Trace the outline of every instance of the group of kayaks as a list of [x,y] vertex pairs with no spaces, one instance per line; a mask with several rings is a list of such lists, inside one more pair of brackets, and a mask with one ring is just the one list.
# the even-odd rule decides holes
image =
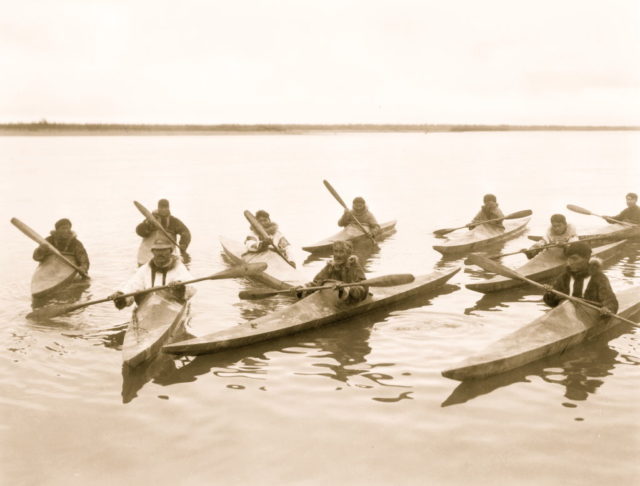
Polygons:
[[[198,355],[246,345],[295,333],[346,319],[417,296],[434,296],[462,267],[457,267],[413,277],[400,285],[383,287],[371,286],[367,299],[353,305],[342,304],[333,289],[323,289],[265,316],[204,336],[176,342],[172,342],[189,317],[189,302],[179,303],[160,292],[152,292],[136,307],[123,344],[123,362],[134,367],[155,355],[158,351],[178,355]],[[481,378],[506,371],[558,352],[604,331],[617,323],[614,317],[605,322],[592,310],[566,301],[522,328],[497,342],[481,353],[442,373],[446,377],[458,380]],[[261,264],[263,269],[247,275],[253,282],[274,290],[288,291],[310,280],[301,270],[294,268],[271,249],[255,253],[246,253],[243,243],[221,237],[220,242],[225,259],[235,268],[242,265]],[[504,229],[483,223],[466,232],[457,234],[433,247],[448,258],[451,254],[458,257],[489,248],[525,232],[529,217],[504,222]],[[640,236],[640,226],[610,224],[584,237],[594,244],[593,255],[605,260],[612,259],[628,238]],[[540,253],[515,271],[534,281],[548,281],[562,272],[566,262],[560,248],[550,248]],[[72,269],[53,258],[41,263],[34,276],[33,292],[38,290],[38,285],[52,289],[51,279],[68,282],[76,274]],[[361,227],[350,225],[333,236],[302,248],[309,252],[326,252],[335,241],[350,241],[356,243],[369,240],[371,236],[364,233]],[[485,293],[494,292],[522,285],[520,280],[499,276],[495,276],[484,281],[465,285],[469,289]],[[640,311],[640,286],[617,293],[620,306],[618,315],[630,317]],[[396,220],[380,224],[381,230],[376,239],[380,242],[395,231]],[[139,262],[151,257],[143,239],[139,252]]]

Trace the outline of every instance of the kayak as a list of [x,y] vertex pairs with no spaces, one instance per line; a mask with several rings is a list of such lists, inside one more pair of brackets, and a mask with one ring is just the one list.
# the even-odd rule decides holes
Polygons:
[[493,225],[483,224],[477,226],[465,233],[460,233],[452,238],[448,238],[443,244],[433,246],[434,249],[444,255],[464,253],[474,251],[515,237],[519,234],[524,231],[530,219],[529,217],[510,221],[504,221],[505,229],[503,230]]
[[[514,270],[530,279],[538,282],[542,282],[553,278],[560,274],[566,266],[566,259],[562,248],[549,248],[540,253],[523,265]],[[487,293],[522,286],[527,284],[523,281],[502,276],[496,276],[482,282],[467,284],[466,288],[478,292]],[[594,248],[592,253],[592,257],[596,257],[600,259],[604,262],[615,257],[619,249],[626,243],[626,239],[606,245]]]
[[[369,237],[363,233],[361,229],[357,225],[349,224],[339,232],[332,236],[308,246],[302,247],[303,250],[310,252],[330,251],[332,247],[332,244],[336,241],[349,241],[353,243],[357,243],[363,241],[370,241]],[[392,220],[381,224],[380,226],[381,232],[375,237],[376,241],[380,241],[395,232],[396,220]]]
[[297,286],[306,282],[310,279],[305,279],[302,272],[292,267],[272,249],[260,252],[246,252],[245,246],[238,242],[222,237],[219,238],[225,255],[229,258],[234,265],[244,262],[249,263],[267,263],[268,267],[265,271],[257,273],[249,277],[259,283],[278,290]]
[[278,310],[258,319],[252,320],[231,328],[201,337],[171,344],[163,347],[164,352],[175,354],[197,355],[215,352],[229,348],[237,347],[292,334],[342,320],[380,308],[414,296],[433,293],[461,269],[457,268],[452,271],[440,271],[418,277],[411,283],[392,287],[384,287],[370,288],[370,295],[364,300],[356,304],[350,305],[340,302],[335,291],[331,289],[320,290],[283,309]]
[[122,349],[123,363],[131,367],[137,366],[155,355],[163,345],[182,329],[187,318],[189,306],[188,302],[179,302],[173,298],[166,291],[158,291],[149,294],[133,312],[132,319],[125,334]]
[[[156,239],[160,238],[167,239],[164,235],[158,231],[154,231],[149,235],[143,238],[141,242],[138,250],[137,261],[138,266],[141,266],[148,262],[153,256],[151,248]],[[180,253],[178,248],[174,246],[173,254],[180,257]]]
[[[481,352],[465,360],[455,367],[442,372],[443,376],[460,381],[482,378],[511,370],[540,359],[559,353],[586,340],[588,340],[622,322],[614,318],[602,319],[597,310],[566,300],[529,324],[497,341]],[[640,313],[640,287],[635,287],[616,293],[619,304],[618,314],[628,319]]]
[[42,297],[61,288],[71,282],[77,274],[77,271],[67,264],[63,262],[60,258],[50,253],[38,266],[32,276],[31,285],[31,293],[34,298]]

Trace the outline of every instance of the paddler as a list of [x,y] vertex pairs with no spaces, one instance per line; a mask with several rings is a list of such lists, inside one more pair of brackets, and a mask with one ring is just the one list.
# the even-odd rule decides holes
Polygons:
[[564,299],[556,294],[550,291],[551,288],[569,295],[585,299],[601,306],[600,312],[602,316],[607,316],[618,311],[618,302],[613,292],[608,278],[602,271],[602,262],[597,258],[591,259],[591,248],[587,243],[579,241],[570,244],[566,252],[567,256],[567,265],[563,274],[559,276],[552,287],[546,286],[548,289],[543,298],[545,303],[551,307],[555,307]]
[[[478,213],[473,219],[469,227],[470,231],[478,225],[474,223],[487,221],[505,217],[504,215],[498,206],[496,195],[490,194],[486,194],[483,198],[483,205]],[[486,224],[496,227],[504,231],[504,226],[502,221],[495,221]]]
[[[72,224],[70,220],[66,218],[62,218],[55,223],[55,228],[46,239],[47,241],[86,273],[87,273],[90,265],[88,255],[83,245],[77,238],[76,234],[71,230]],[[45,245],[40,245],[35,250],[33,254],[33,260],[40,262],[50,255],[50,249]]]
[[355,219],[368,231],[375,237],[380,231],[380,227],[374,215],[369,210],[364,199],[361,197],[357,197],[352,201],[352,210],[345,210],[338,222],[339,227],[345,227],[351,224],[356,225]]
[[561,214],[553,214],[550,219],[550,225],[544,237],[533,245],[530,249],[524,252],[528,259],[531,259],[542,251],[539,247],[551,244],[567,245],[568,243],[579,240],[574,226],[568,223],[565,216]]
[[[352,244],[347,241],[337,241],[332,244],[333,257],[320,272],[316,275],[312,281],[296,289],[299,298],[305,297],[309,292],[304,289],[305,287],[320,286],[330,284],[349,283],[353,283],[365,280],[365,274],[356,255],[352,254],[353,250]],[[336,289],[340,300],[348,304],[353,304],[364,300],[368,294],[368,287],[363,285],[340,288]]]
[[[271,221],[269,213],[264,210],[258,210],[255,214],[256,219],[264,229],[271,239],[273,243],[288,259],[287,250],[290,245],[286,238],[282,234],[279,230],[277,223]],[[255,229],[251,225],[250,229],[251,233],[246,238],[244,243],[247,252],[255,253],[268,250],[270,243],[269,241],[262,238]]]
[[[120,295],[136,292],[158,286],[171,285],[170,291],[175,300],[182,301],[190,299],[197,291],[191,286],[187,287],[181,284],[182,281],[192,280],[193,276],[179,258],[173,254],[173,246],[167,239],[159,238],[154,241],[151,249],[153,256],[150,261],[138,268],[135,274],[111,296],[117,309],[121,309],[130,305],[134,302],[134,297],[119,298]],[[137,304],[146,294],[142,294],[136,297]]]
[[[182,221],[171,214],[169,201],[166,199],[160,199],[157,206],[157,210],[153,211],[153,216],[179,245],[180,252],[183,256],[187,256],[187,249],[191,240],[191,235],[189,229]],[[136,233],[143,238],[151,235],[154,231],[158,231],[156,226],[150,220],[146,219],[136,227]],[[177,236],[181,237],[177,242]]]
[[636,224],[640,224],[640,208],[637,204],[638,199],[638,195],[635,193],[628,193],[626,196],[626,200],[627,208],[626,208],[616,216],[605,217],[606,220],[611,223],[615,222],[608,219],[609,218],[620,221]]

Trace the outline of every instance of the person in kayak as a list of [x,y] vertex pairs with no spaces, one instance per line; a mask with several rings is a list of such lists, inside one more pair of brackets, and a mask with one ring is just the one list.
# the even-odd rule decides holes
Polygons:
[[[258,210],[255,215],[256,219],[264,229],[269,236],[274,245],[284,254],[287,260],[291,261],[288,255],[287,251],[290,244],[280,231],[277,223],[271,221],[269,213],[264,210]],[[247,236],[244,243],[247,252],[254,253],[265,251],[270,247],[270,241],[262,238],[254,228],[250,226],[251,233]]]
[[[505,217],[500,209],[499,209],[496,196],[492,194],[486,194],[483,198],[483,205],[478,213],[473,219],[469,227],[470,230],[479,225],[472,223],[477,223]],[[487,224],[500,229],[505,230],[502,221],[494,221]]]
[[626,201],[627,207],[616,216],[610,216],[605,218],[608,222],[613,223],[610,219],[636,224],[640,224],[640,207],[637,206],[638,196],[636,193],[628,193],[626,196]]
[[531,259],[542,251],[539,247],[556,243],[566,245],[571,242],[579,240],[574,226],[568,223],[565,216],[561,214],[553,214],[550,219],[550,225],[544,237],[533,245],[529,250],[525,251],[526,258]]
[[[76,234],[71,230],[72,224],[70,220],[66,218],[62,218],[55,223],[54,229],[46,239],[46,240],[87,274],[90,264],[88,255],[83,245],[77,238]],[[42,262],[51,253],[48,247],[44,244],[37,247],[33,254],[34,261]]]
[[369,210],[364,199],[361,197],[356,197],[353,201],[351,210],[345,210],[338,222],[339,227],[345,227],[349,225],[357,225],[356,220],[369,232],[374,236],[378,235],[381,230],[379,225],[374,215]]
[[[157,208],[153,213],[154,218],[158,221],[171,237],[178,243],[180,251],[183,257],[188,257],[187,249],[191,240],[191,234],[188,228],[182,221],[171,214],[169,201],[166,199],[159,199]],[[146,219],[136,227],[136,233],[143,238],[152,234],[157,228],[150,220]],[[179,235],[179,241],[176,239]]]
[[597,258],[590,259],[591,255],[591,248],[587,243],[579,241],[570,244],[567,250],[567,265],[565,271],[558,278],[552,287],[546,286],[547,290],[543,297],[545,303],[551,307],[555,307],[565,299],[550,291],[553,289],[575,297],[583,298],[601,306],[601,316],[607,316],[618,311],[618,301],[612,290],[608,277],[602,271],[602,262]]
[[151,249],[153,256],[151,260],[137,269],[134,275],[113,294],[109,298],[113,299],[116,308],[121,309],[130,305],[135,301],[138,305],[146,294],[140,294],[134,297],[119,297],[125,294],[136,292],[158,286],[171,285],[170,293],[177,301],[184,301],[190,299],[197,291],[191,286],[183,286],[180,282],[193,279],[191,273],[177,256],[173,254],[173,244],[166,239],[157,238]]
[[[333,257],[320,272],[316,275],[312,281],[302,286],[296,288],[296,293],[299,298],[303,298],[313,291],[306,291],[304,287],[309,287],[320,286],[330,284],[349,283],[353,283],[365,280],[365,273],[356,255],[352,254],[353,250],[352,244],[347,241],[337,241],[332,244]],[[354,304],[363,300],[368,296],[368,287],[365,285],[340,288],[336,288],[340,300],[348,304]]]

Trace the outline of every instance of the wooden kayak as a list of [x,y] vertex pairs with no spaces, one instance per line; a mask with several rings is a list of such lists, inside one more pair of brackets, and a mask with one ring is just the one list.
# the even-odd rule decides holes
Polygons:
[[377,309],[417,295],[429,294],[445,284],[460,268],[450,271],[435,272],[418,277],[411,283],[398,286],[382,288],[370,288],[370,295],[362,302],[352,305],[347,305],[340,302],[335,291],[329,289],[318,291],[284,309],[280,309],[265,316],[228,329],[197,338],[174,343],[163,347],[163,351],[173,354],[195,355],[216,352],[224,349],[242,346],[291,334],[318,327]]
[[182,329],[187,318],[189,302],[182,303],[177,301],[164,291],[158,291],[149,294],[133,312],[132,319],[125,334],[122,349],[123,363],[131,367],[137,366],[157,354],[162,345],[166,343],[171,337]]
[[72,281],[78,272],[55,255],[50,254],[38,265],[32,277],[31,286],[31,293],[34,298],[38,298],[43,297],[63,287]]
[[[562,248],[550,248],[540,253],[523,265],[515,270],[530,279],[540,282],[549,280],[560,274],[566,266],[566,260]],[[485,293],[494,292],[526,285],[523,281],[502,276],[496,276],[482,282],[467,284],[466,288],[479,292]],[[611,260],[618,254],[618,250],[627,242],[623,240],[606,245],[594,248],[592,253],[592,257],[596,257],[604,261]]]
[[[596,336],[621,322],[614,318],[602,319],[597,311],[567,300],[527,325],[495,342],[483,351],[465,360],[455,367],[442,372],[443,376],[460,381],[482,378],[511,370],[540,359],[562,352],[566,349]],[[640,313],[640,287],[635,287],[616,293],[619,304],[618,314],[629,319]]]
[[[370,241],[370,238],[364,234],[358,226],[350,224],[334,235],[311,245],[302,247],[303,250],[310,252],[330,251],[334,242],[337,241],[349,241],[353,243],[357,243],[363,241]],[[375,237],[376,241],[380,241],[395,232],[396,220],[392,220],[381,224],[380,226],[381,232]]]
[[225,255],[229,258],[234,265],[244,262],[249,263],[267,263],[268,267],[265,271],[254,274],[250,278],[255,281],[274,289],[285,289],[305,283],[310,279],[305,279],[302,272],[292,267],[274,251],[270,249],[265,251],[253,253],[247,252],[245,246],[238,242],[222,237],[219,238]]
[[434,245],[433,248],[444,255],[465,253],[477,250],[515,237],[519,234],[524,231],[530,219],[529,217],[510,221],[504,221],[505,230],[503,230],[493,225],[486,224],[482,224],[473,228],[465,233],[461,232],[451,238],[447,238],[447,241],[440,245]]

